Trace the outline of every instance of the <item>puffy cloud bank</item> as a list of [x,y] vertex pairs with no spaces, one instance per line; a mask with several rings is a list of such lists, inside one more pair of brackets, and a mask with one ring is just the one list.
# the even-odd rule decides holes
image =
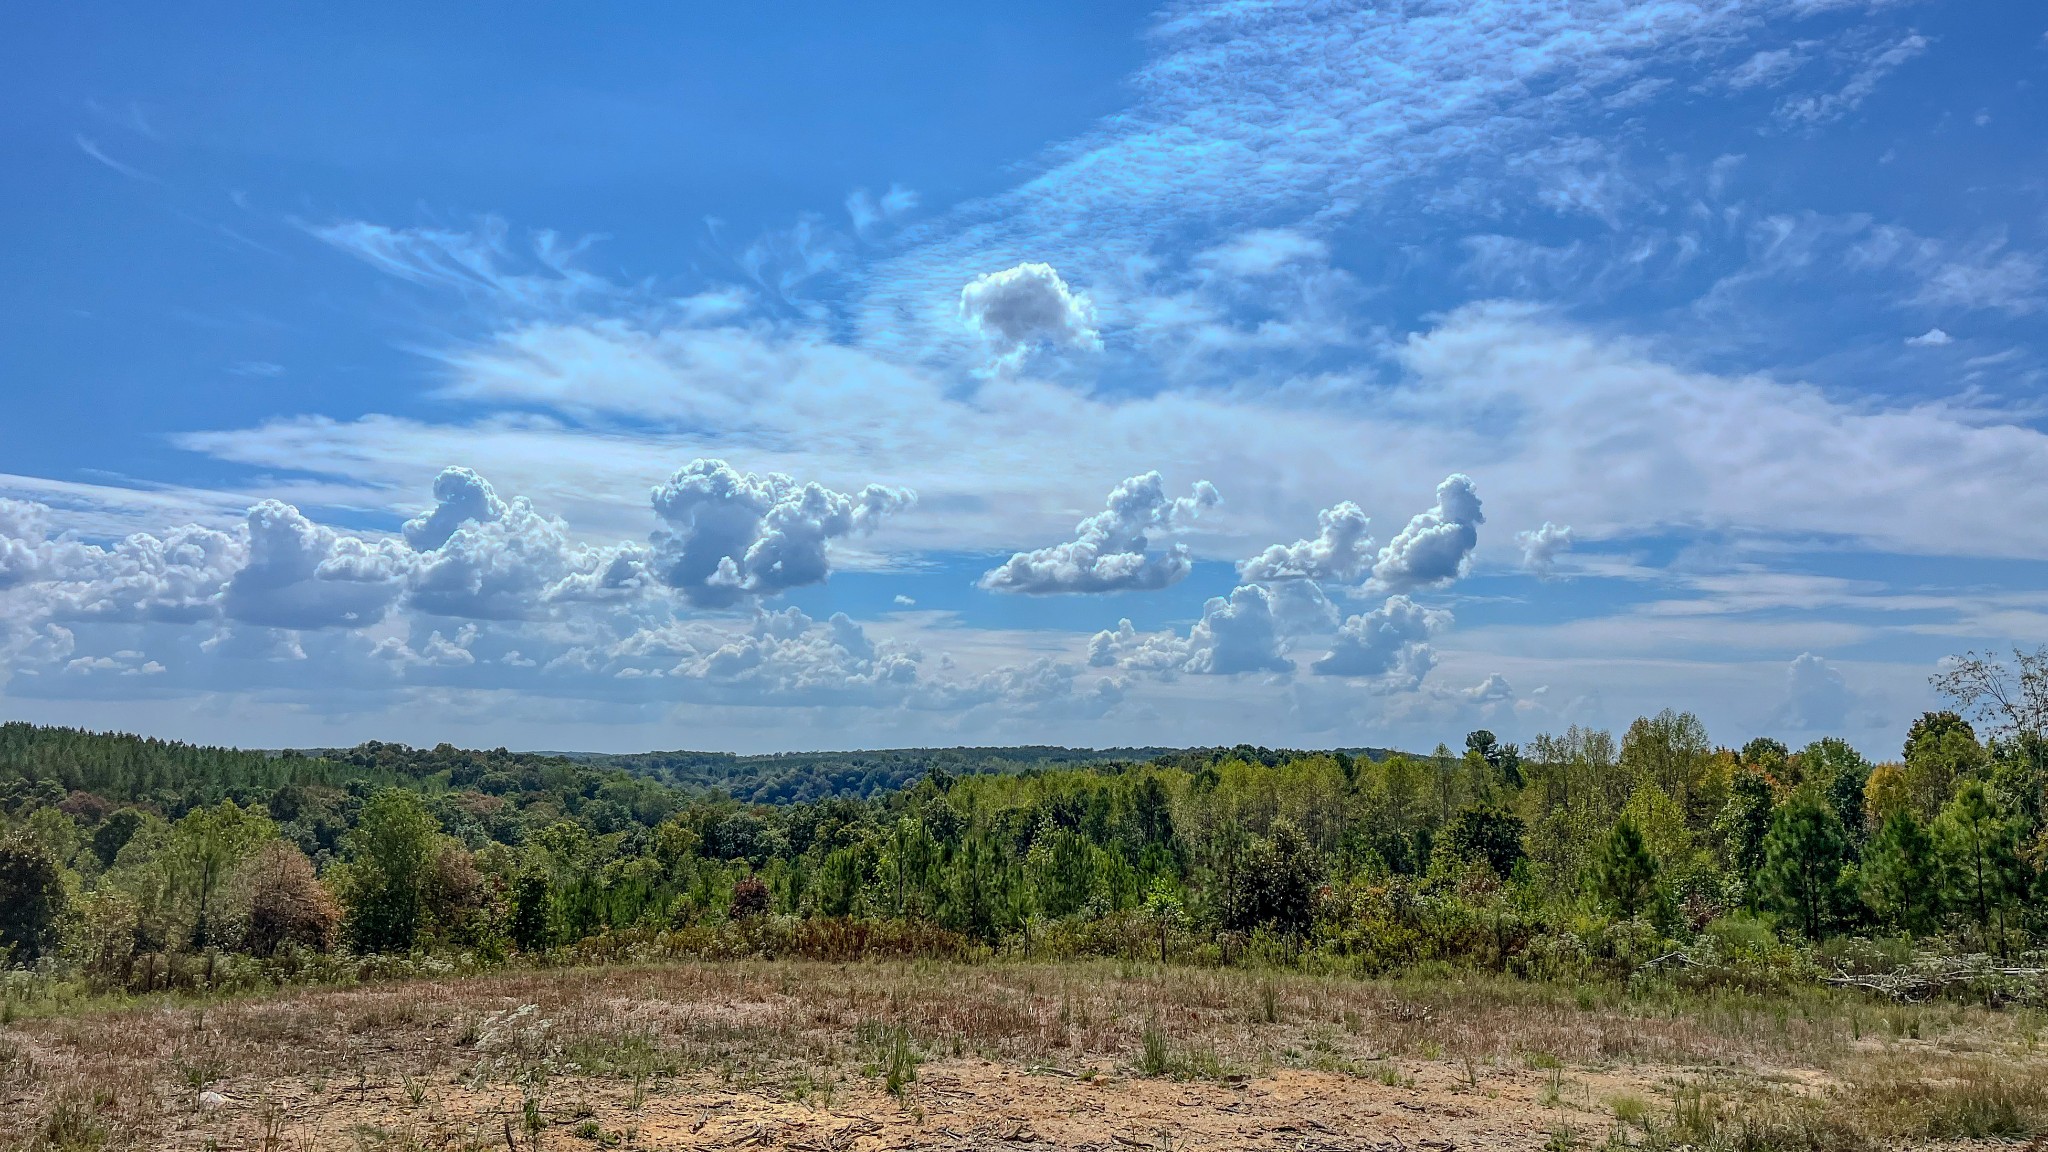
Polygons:
[[1272,581],[1297,579],[1349,583],[1359,579],[1371,563],[1374,540],[1370,533],[1370,520],[1356,504],[1346,500],[1318,513],[1319,535],[1287,545],[1275,544],[1239,565],[1240,574],[1244,579]]
[[1776,719],[1789,728],[1806,731],[1839,731],[1845,723],[1855,699],[1841,671],[1821,657],[1810,653],[1801,653],[1786,667],[1786,697]]
[[[1239,564],[1240,575],[1247,580],[1274,582],[1301,580],[1349,584],[1369,575],[1365,587],[1372,592],[1403,592],[1446,585],[1464,574],[1478,542],[1478,529],[1485,521],[1475,483],[1461,472],[1447,477],[1436,489],[1436,505],[1412,518],[1402,531],[1375,554],[1369,519],[1355,502],[1343,501],[1318,513],[1319,534],[1288,545],[1273,545]],[[1569,529],[1564,529],[1564,541],[1569,542]]]
[[450,467],[439,473],[433,487],[436,507],[403,524],[403,537],[413,548],[423,551],[439,548],[465,523],[484,523],[499,520],[506,509],[488,482],[468,468]]
[[1170,632],[1138,634],[1129,619],[1120,620],[1116,629],[1098,632],[1090,641],[1090,664],[1097,667],[1113,667],[1170,677],[1181,673],[1223,675],[1251,672],[1290,673],[1293,669],[1267,588],[1257,585],[1236,587],[1228,597],[1215,597],[1206,602],[1202,617],[1184,638]]
[[[761,600],[828,578],[832,543],[864,533],[916,503],[911,490],[872,483],[852,492],[700,458],[650,493],[657,526],[645,541],[578,542],[565,524],[466,468],[445,468],[433,483],[434,502],[388,536],[335,529],[276,499],[258,502],[228,531],[193,525],[97,545],[54,530],[51,509],[21,500],[0,503],[0,599],[8,671],[20,675],[114,676],[176,683],[201,661],[228,662],[259,683],[265,666],[318,664],[334,682],[398,681],[484,687],[531,683],[713,703],[882,703],[925,708],[1024,707],[1099,714],[1124,698],[1124,672],[1158,677],[1293,673],[1296,644],[1335,631],[1331,649],[1313,665],[1320,676],[1366,677],[1393,686],[1417,684],[1433,663],[1426,641],[1450,616],[1395,595],[1381,608],[1345,621],[1321,586],[1397,570],[1412,584],[1439,582],[1460,571],[1479,515],[1470,480],[1454,476],[1396,543],[1374,554],[1364,513],[1348,501],[1323,511],[1315,538],[1266,549],[1240,566],[1247,582],[1208,602],[1188,632],[1138,633],[1128,621],[1090,641],[1088,664],[1117,671],[1084,687],[1078,664],[1046,657],[951,678],[927,675],[917,646],[873,637],[844,614],[819,622],[794,609],[764,611]],[[1192,563],[1185,544],[1161,542],[1221,501],[1205,480],[1174,497],[1151,471],[1120,482],[1068,542],[1016,555],[981,580],[987,590],[1032,594],[1157,589],[1184,579]],[[689,614],[752,607],[740,628]]]
[[538,513],[524,497],[503,500],[487,480],[467,468],[446,468],[434,482],[435,506],[403,524],[399,538],[351,534],[314,522],[292,505],[271,499],[256,503],[233,532],[188,525],[159,534],[137,533],[106,547],[51,533],[49,508],[21,501],[0,501],[0,589],[10,590],[15,616],[142,622],[226,622],[297,631],[374,628],[395,608],[470,620],[540,619],[557,615],[564,604],[642,600],[659,585],[676,590],[691,606],[725,607],[827,579],[830,540],[857,534],[915,502],[910,491],[873,484],[850,496],[779,474],[744,474],[717,460],[697,460],[654,491],[652,506],[662,523],[646,543],[583,544],[573,541],[563,520]]
[[[685,609],[733,607],[828,578],[830,541],[865,531],[915,502],[910,491],[872,484],[850,495],[778,474],[745,474],[718,460],[697,460],[652,493],[659,525],[647,542],[576,542],[561,519],[539,513],[524,497],[502,498],[487,479],[466,468],[446,468],[434,482],[435,503],[390,536],[336,530],[277,500],[259,501],[230,531],[190,525],[99,545],[53,529],[55,512],[41,503],[0,499],[0,673],[41,676],[54,661],[78,675],[142,666],[101,652],[70,658],[93,635],[115,643],[162,647],[165,659],[303,660],[311,637],[331,633],[324,655],[370,657],[386,672],[493,665],[502,670],[540,668],[536,675],[582,668],[769,683],[785,694],[818,681],[801,669],[837,651],[863,667],[842,677],[879,683],[902,676],[902,662],[887,660],[842,616],[817,631],[791,617],[759,616],[750,630],[670,647],[668,668],[620,660],[657,651]],[[338,665],[330,670],[338,683],[351,675]]]
[[[1270,546],[1238,565],[1242,583],[1227,597],[1212,598],[1184,637],[1172,631],[1140,634],[1127,618],[1090,640],[1090,663],[1150,675],[1267,673],[1287,676],[1297,669],[1290,652],[1303,639],[1327,634],[1328,649],[1310,664],[1315,675],[1367,681],[1377,691],[1413,691],[1437,663],[1429,639],[1453,623],[1450,611],[1417,604],[1406,592],[1445,586],[1465,574],[1484,518],[1474,481],[1456,472],[1437,485],[1435,506],[1418,515],[1385,547],[1374,552],[1369,519],[1356,503],[1344,500],[1319,512],[1317,536]],[[1361,582],[1350,594],[1380,594],[1395,589],[1377,608],[1344,618],[1321,586]]]
[[249,509],[242,539],[246,549],[242,565],[228,578],[219,595],[220,614],[232,621],[285,629],[360,628],[378,624],[401,594],[412,565],[404,548],[392,541],[346,535],[310,521],[294,506],[268,499]]
[[1435,662],[1427,641],[1431,635],[1449,626],[1453,619],[1449,611],[1420,607],[1403,594],[1389,597],[1382,606],[1366,614],[1350,616],[1341,626],[1328,653],[1312,665],[1314,673],[1324,675],[1384,678],[1404,687],[1416,687]]
[[540,619],[566,603],[632,600],[649,590],[650,549],[632,542],[601,546],[574,544],[562,519],[539,514],[523,496],[502,502],[486,480],[465,468],[448,468],[436,480],[437,507],[406,523],[403,535],[424,553],[416,560],[408,602],[413,609],[435,615],[484,620]]
[[[434,502],[389,535],[337,530],[276,499],[258,502],[229,530],[187,526],[99,545],[54,529],[58,514],[41,503],[0,499],[0,676],[16,694],[102,699],[217,691],[256,691],[318,710],[348,710],[351,698],[389,707],[392,691],[512,690],[509,700],[548,698],[608,709],[676,706],[889,709],[1019,718],[1097,718],[1123,701],[1125,677],[1084,677],[1080,663],[1037,655],[1012,664],[986,658],[963,670],[947,655],[929,664],[916,641],[871,633],[842,612],[818,620],[795,607],[767,608],[775,594],[828,579],[833,545],[913,506],[914,492],[875,483],[847,493],[778,473],[748,473],[718,459],[696,459],[650,494],[656,526],[645,541],[578,542],[565,523],[464,467],[445,468],[433,483]],[[1166,499],[1155,475],[1120,486],[1101,523],[1169,527],[1215,502],[1214,488],[1198,484],[1190,496]]]
[[721,693],[752,700],[817,703],[876,702],[898,696],[917,684],[919,660],[915,651],[898,645],[874,643],[859,625],[840,612],[821,624],[794,607],[775,612],[758,612],[750,628],[714,648],[690,650],[670,672],[702,685],[717,685]]

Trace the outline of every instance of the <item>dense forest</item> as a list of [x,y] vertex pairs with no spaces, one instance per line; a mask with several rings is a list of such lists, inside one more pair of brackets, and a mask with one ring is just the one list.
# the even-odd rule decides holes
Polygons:
[[596,766],[620,768],[661,779],[687,791],[719,791],[745,802],[776,804],[815,801],[837,796],[869,797],[910,786],[931,770],[957,775],[1081,766],[1111,761],[1137,762],[1163,755],[1169,749],[1131,748],[1100,751],[1043,746],[995,748],[933,748],[847,752],[821,752],[744,756],[686,751],[577,757]]
[[441,965],[694,954],[1122,955],[1192,963],[1271,962],[1370,972],[1467,965],[1543,977],[1627,976],[1658,965],[1706,980],[1785,981],[1923,965],[1928,956],[2016,957],[2048,938],[2048,666],[2039,652],[2007,665],[1972,656],[1936,678],[1956,707],[1914,720],[1896,757],[1874,762],[1836,738],[1794,749],[1767,737],[1719,746],[1693,715],[1668,710],[1613,732],[1573,728],[1514,745],[1479,730],[1428,754],[1373,751],[957,749],[753,758],[684,753],[591,757],[370,744],[315,754],[246,752],[19,724],[0,725],[0,944],[9,965],[107,990],[346,976],[398,958]]

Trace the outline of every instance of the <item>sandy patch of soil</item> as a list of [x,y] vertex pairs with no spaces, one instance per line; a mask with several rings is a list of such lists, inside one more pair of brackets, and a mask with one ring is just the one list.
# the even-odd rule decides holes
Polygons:
[[1309,1152],[1541,1148],[1563,1129],[1595,1144],[1613,1124],[1610,1100],[1625,1095],[1656,1100],[1660,1082],[1679,1070],[1639,1066],[1606,1070],[1470,1069],[1445,1063],[1390,1064],[1381,1076],[1282,1068],[1269,1075],[1184,1081],[1099,1070],[1092,1075],[1024,1068],[970,1058],[927,1062],[900,1099],[860,1080],[795,1101],[785,1090],[738,1088],[713,1076],[665,1077],[635,1092],[633,1085],[582,1076],[552,1080],[539,1097],[540,1131],[529,1132],[523,1093],[506,1085],[249,1082],[216,1085],[228,1102],[187,1114],[165,1144],[177,1148],[315,1149],[396,1148],[470,1149],[589,1148],[704,1149],[781,1148],[852,1152],[916,1148],[994,1149],[1027,1152],[1055,1149],[1282,1149]]

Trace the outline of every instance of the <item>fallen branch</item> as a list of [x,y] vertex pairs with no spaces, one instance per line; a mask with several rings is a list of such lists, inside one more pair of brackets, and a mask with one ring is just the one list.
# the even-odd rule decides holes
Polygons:
[[1834,975],[1822,977],[1822,982],[1835,986],[1860,988],[1900,1001],[1922,1000],[1954,986],[1991,978],[2038,980],[2048,976],[2048,967],[1994,964],[1988,955],[1977,954],[1961,957],[1920,961],[1909,967],[1883,973],[1850,973],[1838,969]]

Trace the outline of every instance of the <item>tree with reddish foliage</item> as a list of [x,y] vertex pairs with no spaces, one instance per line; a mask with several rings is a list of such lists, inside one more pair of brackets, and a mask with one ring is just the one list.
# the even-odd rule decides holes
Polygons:
[[736,921],[754,918],[763,915],[769,910],[770,894],[767,884],[757,876],[747,876],[735,883],[729,907],[729,917]]

